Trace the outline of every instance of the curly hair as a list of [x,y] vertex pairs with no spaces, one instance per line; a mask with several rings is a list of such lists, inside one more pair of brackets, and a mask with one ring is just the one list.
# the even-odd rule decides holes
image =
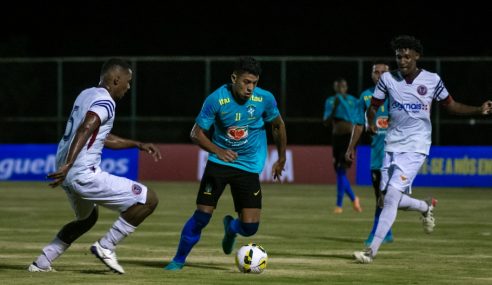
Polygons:
[[392,39],[391,43],[390,43],[392,50],[407,49],[411,49],[415,51],[421,55],[423,55],[423,47],[420,41],[421,40],[419,40],[412,36],[406,35],[400,35]]

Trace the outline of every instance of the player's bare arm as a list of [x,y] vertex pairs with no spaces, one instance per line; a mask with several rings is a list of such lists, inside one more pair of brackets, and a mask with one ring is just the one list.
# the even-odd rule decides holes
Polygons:
[[455,101],[449,95],[448,99],[443,102],[443,106],[445,107],[448,112],[459,115],[485,115],[492,114],[492,101],[488,101],[484,102],[481,106],[471,106],[460,103]]
[[345,155],[345,159],[350,162],[353,162],[355,158],[355,148],[360,138],[363,131],[364,126],[357,124],[356,123],[353,127],[350,142]]
[[272,134],[274,142],[275,142],[278,154],[278,160],[273,164],[272,168],[272,172],[274,180],[279,180],[285,165],[286,159],[286,150],[287,138],[286,133],[285,124],[281,116],[279,116],[272,121]]
[[78,155],[87,142],[91,136],[99,127],[101,123],[98,115],[92,112],[87,112],[87,113],[83,122],[79,127],[73,141],[72,142],[67,156],[66,163],[59,168],[56,172],[50,174],[49,173],[47,177],[55,180],[49,184],[53,188],[59,185],[64,181],[67,174],[70,169],[73,165]]
[[377,128],[376,123],[374,119],[378,108],[379,108],[379,105],[374,105],[371,101],[371,104],[368,109],[367,112],[367,119],[369,126],[368,130],[367,131],[371,134],[376,134],[377,132]]
[[145,143],[129,139],[119,137],[113,134],[109,134],[105,141],[104,146],[111,149],[120,149],[131,148],[135,147],[142,151],[144,151],[153,157],[156,162],[162,158],[162,154],[161,156],[160,150],[151,143]]
[[223,149],[219,147],[213,143],[211,141],[205,133],[203,129],[197,124],[195,124],[192,129],[190,135],[191,140],[201,148],[208,152],[216,154],[218,158],[226,162],[232,162],[237,159],[238,155],[237,153],[229,149]]

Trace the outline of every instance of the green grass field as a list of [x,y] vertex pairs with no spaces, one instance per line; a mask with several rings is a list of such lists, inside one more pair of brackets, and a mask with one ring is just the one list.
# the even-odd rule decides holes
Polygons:
[[61,226],[74,217],[62,189],[51,189],[44,183],[23,183],[1,182],[0,190],[0,284],[257,284],[492,284],[492,189],[474,189],[414,188],[414,197],[423,198],[433,195],[440,200],[435,212],[437,227],[432,235],[423,234],[418,212],[400,212],[393,228],[395,242],[381,247],[379,254],[373,264],[363,265],[354,263],[351,256],[353,251],[363,249],[363,243],[372,225],[374,205],[373,190],[368,187],[355,187],[364,208],[363,213],[354,213],[346,197],[343,215],[332,214],[335,198],[335,188],[331,185],[263,185],[264,207],[259,232],[252,238],[239,237],[237,246],[252,241],[262,244],[269,254],[269,264],[266,272],[260,275],[243,274],[236,270],[233,256],[225,256],[221,251],[222,227],[222,216],[233,211],[230,191],[225,192],[211,221],[189,257],[187,265],[181,272],[169,272],[162,269],[174,255],[182,225],[194,211],[198,183],[146,183],[159,194],[160,204],[155,213],[116,249],[120,263],[126,270],[126,275],[117,275],[110,272],[88,250],[91,244],[103,235],[118,215],[106,209],[101,209],[98,223],[54,263],[55,273],[29,273],[26,268],[40,252],[41,248],[52,239]]

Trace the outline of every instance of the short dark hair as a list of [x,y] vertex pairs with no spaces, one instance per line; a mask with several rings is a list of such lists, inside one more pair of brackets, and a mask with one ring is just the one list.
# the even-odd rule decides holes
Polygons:
[[420,41],[421,40],[419,40],[412,36],[406,35],[400,35],[392,39],[391,43],[391,47],[393,50],[406,49],[411,49],[415,51],[421,55],[423,55],[423,47]]
[[250,56],[241,56],[234,66],[234,70],[232,71],[238,75],[246,72],[258,76],[260,76],[262,71],[260,63],[257,60]]
[[102,66],[100,74],[101,76],[105,74],[110,70],[116,67],[120,67],[124,69],[129,70],[131,69],[131,65],[127,62],[124,60],[120,58],[111,58],[107,60]]
[[347,80],[343,77],[338,77],[334,80],[334,84],[335,83],[347,82]]
[[384,65],[388,66],[391,64],[387,63],[389,62],[383,59],[377,59],[372,62],[372,66],[377,65]]

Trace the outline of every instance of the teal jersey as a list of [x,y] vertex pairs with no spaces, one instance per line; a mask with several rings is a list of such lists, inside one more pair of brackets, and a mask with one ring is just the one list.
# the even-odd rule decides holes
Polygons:
[[265,127],[265,122],[270,122],[280,115],[275,98],[271,93],[258,87],[254,88],[253,95],[243,105],[236,102],[230,89],[230,85],[226,84],[219,88],[207,97],[199,114],[196,119],[196,123],[204,130],[209,130],[213,123],[214,129],[212,140],[213,143],[223,149],[230,149],[238,153],[238,158],[233,162],[226,162],[218,158],[216,154],[210,153],[208,159],[212,162],[237,168],[250,172],[256,173],[260,173],[263,169],[267,153],[267,143]]
[[333,118],[342,120],[347,121],[353,123],[355,118],[357,100],[354,96],[347,94],[344,96],[337,93],[336,95],[328,97],[325,102],[325,106],[324,111],[323,120],[325,120],[332,115],[335,107],[335,102],[338,101],[337,105]]
[[[388,126],[388,100],[385,100],[384,104],[380,106],[376,113],[375,119],[376,121],[376,125],[378,129],[376,134],[372,136],[371,147],[371,166],[370,166],[372,170],[379,170],[382,165],[382,161],[384,157],[384,142]],[[366,112],[370,105],[371,101],[375,88],[376,87],[371,87],[361,93],[357,107],[357,115],[354,123],[360,125],[366,125]]]

